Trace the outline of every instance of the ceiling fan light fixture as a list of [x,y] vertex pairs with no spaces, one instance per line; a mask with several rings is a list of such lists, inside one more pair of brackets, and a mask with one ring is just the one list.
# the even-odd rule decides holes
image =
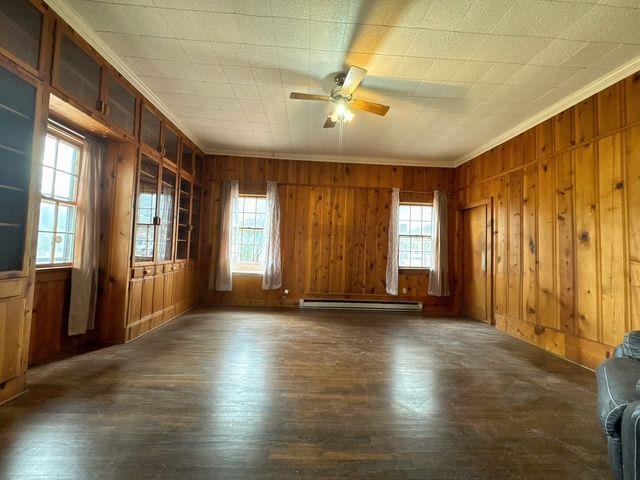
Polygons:
[[331,120],[335,123],[349,123],[354,117],[354,115],[348,107],[345,101],[338,101],[335,108],[331,115]]

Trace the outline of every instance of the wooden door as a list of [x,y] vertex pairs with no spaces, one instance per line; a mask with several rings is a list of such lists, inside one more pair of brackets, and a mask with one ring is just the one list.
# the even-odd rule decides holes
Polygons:
[[462,288],[462,310],[464,314],[486,322],[490,321],[488,314],[488,296],[489,292],[487,271],[488,265],[487,238],[487,205],[482,205],[462,211],[463,241],[463,250],[462,265],[463,269]]

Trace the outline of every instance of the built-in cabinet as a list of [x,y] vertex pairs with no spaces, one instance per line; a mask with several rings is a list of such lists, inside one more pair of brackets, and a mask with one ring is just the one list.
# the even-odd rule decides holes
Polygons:
[[[102,180],[100,276],[97,322],[100,341],[119,342],[130,340],[191,307],[197,301],[193,285],[196,280],[198,250],[193,232],[198,231],[195,194],[200,191],[199,180],[201,152],[86,42],[40,0],[0,0],[0,201],[4,207],[0,211],[0,403],[24,391],[28,358],[35,269],[33,259],[38,212],[38,187],[45,126],[49,115],[76,128],[104,136],[107,147]],[[179,191],[185,178],[190,186],[188,212],[182,234],[186,241],[179,259],[177,253]]]
[[0,403],[23,390],[27,362],[30,314],[34,268],[32,259],[35,217],[37,207],[34,200],[38,167],[34,159],[40,152],[41,87],[36,79],[18,69],[0,66],[0,205],[0,304]]

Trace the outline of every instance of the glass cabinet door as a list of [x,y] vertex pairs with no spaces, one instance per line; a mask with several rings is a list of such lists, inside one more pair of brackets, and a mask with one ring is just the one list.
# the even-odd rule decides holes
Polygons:
[[136,97],[123,85],[110,74],[108,77],[107,91],[108,99],[105,118],[114,125],[124,132],[132,136],[135,135],[135,119]]
[[158,261],[170,261],[172,258],[172,253],[174,226],[174,215],[175,207],[176,185],[177,179],[176,174],[169,170],[163,168],[160,192],[159,213],[158,252]]
[[0,0],[0,46],[12,55],[24,62],[35,70],[39,69],[39,63],[43,14],[27,0]]
[[161,120],[150,110],[145,106],[143,106],[142,111],[141,141],[155,150],[160,150],[161,148],[160,134],[161,124]]
[[189,238],[190,216],[191,200],[191,183],[185,179],[181,179],[180,182],[178,218],[177,246],[176,255],[176,260],[183,260],[187,259]]
[[62,90],[88,109],[100,111],[101,97],[100,91],[101,85],[101,65],[66,34],[62,33],[60,37],[59,54],[59,61],[57,62],[55,79],[56,83]]
[[193,173],[193,152],[188,145],[183,143],[182,150],[182,160],[181,165],[182,169],[190,173]]
[[163,140],[164,144],[164,156],[173,163],[177,165],[178,161],[178,139],[177,134],[170,129],[165,127],[164,130],[164,136]]
[[146,156],[142,156],[139,175],[138,195],[137,199],[136,220],[135,247],[134,252],[135,258],[135,262],[150,262],[154,260],[154,247],[155,243],[156,229],[159,219],[156,213],[157,206],[158,186],[160,166],[157,162]]
[[191,214],[191,219],[189,255],[190,259],[198,259],[198,247],[200,226],[201,188],[195,184],[193,187],[193,196]]
[[37,93],[36,88],[3,68],[0,68],[0,206],[0,271],[15,271],[22,270],[25,244],[26,226],[33,147],[35,106]]

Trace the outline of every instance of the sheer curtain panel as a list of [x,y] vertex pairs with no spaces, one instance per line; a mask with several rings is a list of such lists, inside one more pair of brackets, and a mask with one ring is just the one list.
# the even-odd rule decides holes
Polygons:
[[[231,247],[232,225],[233,207],[238,196],[238,181],[225,181],[222,188],[220,224],[219,254],[214,286],[216,291],[232,291]],[[209,283],[211,289],[211,280]]]
[[398,232],[399,196],[399,188],[392,189],[390,212],[390,217],[388,229],[388,252],[386,272],[386,292],[391,295],[398,295],[398,257],[399,241]]
[[262,287],[265,290],[271,290],[280,288],[282,284],[281,263],[281,258],[280,217],[280,208],[278,190],[276,182],[267,182],[267,217],[268,225],[265,240],[265,268],[263,276]]
[[429,276],[428,295],[441,297],[450,295],[448,264],[448,205],[447,193],[440,191],[434,191],[433,226],[433,262]]
[[84,334],[87,330],[94,328],[95,312],[97,293],[100,244],[100,199],[101,193],[100,186],[103,160],[105,148],[101,143],[88,139],[84,146],[79,180],[76,225],[76,232],[74,250],[74,262],[72,267],[68,335]]

